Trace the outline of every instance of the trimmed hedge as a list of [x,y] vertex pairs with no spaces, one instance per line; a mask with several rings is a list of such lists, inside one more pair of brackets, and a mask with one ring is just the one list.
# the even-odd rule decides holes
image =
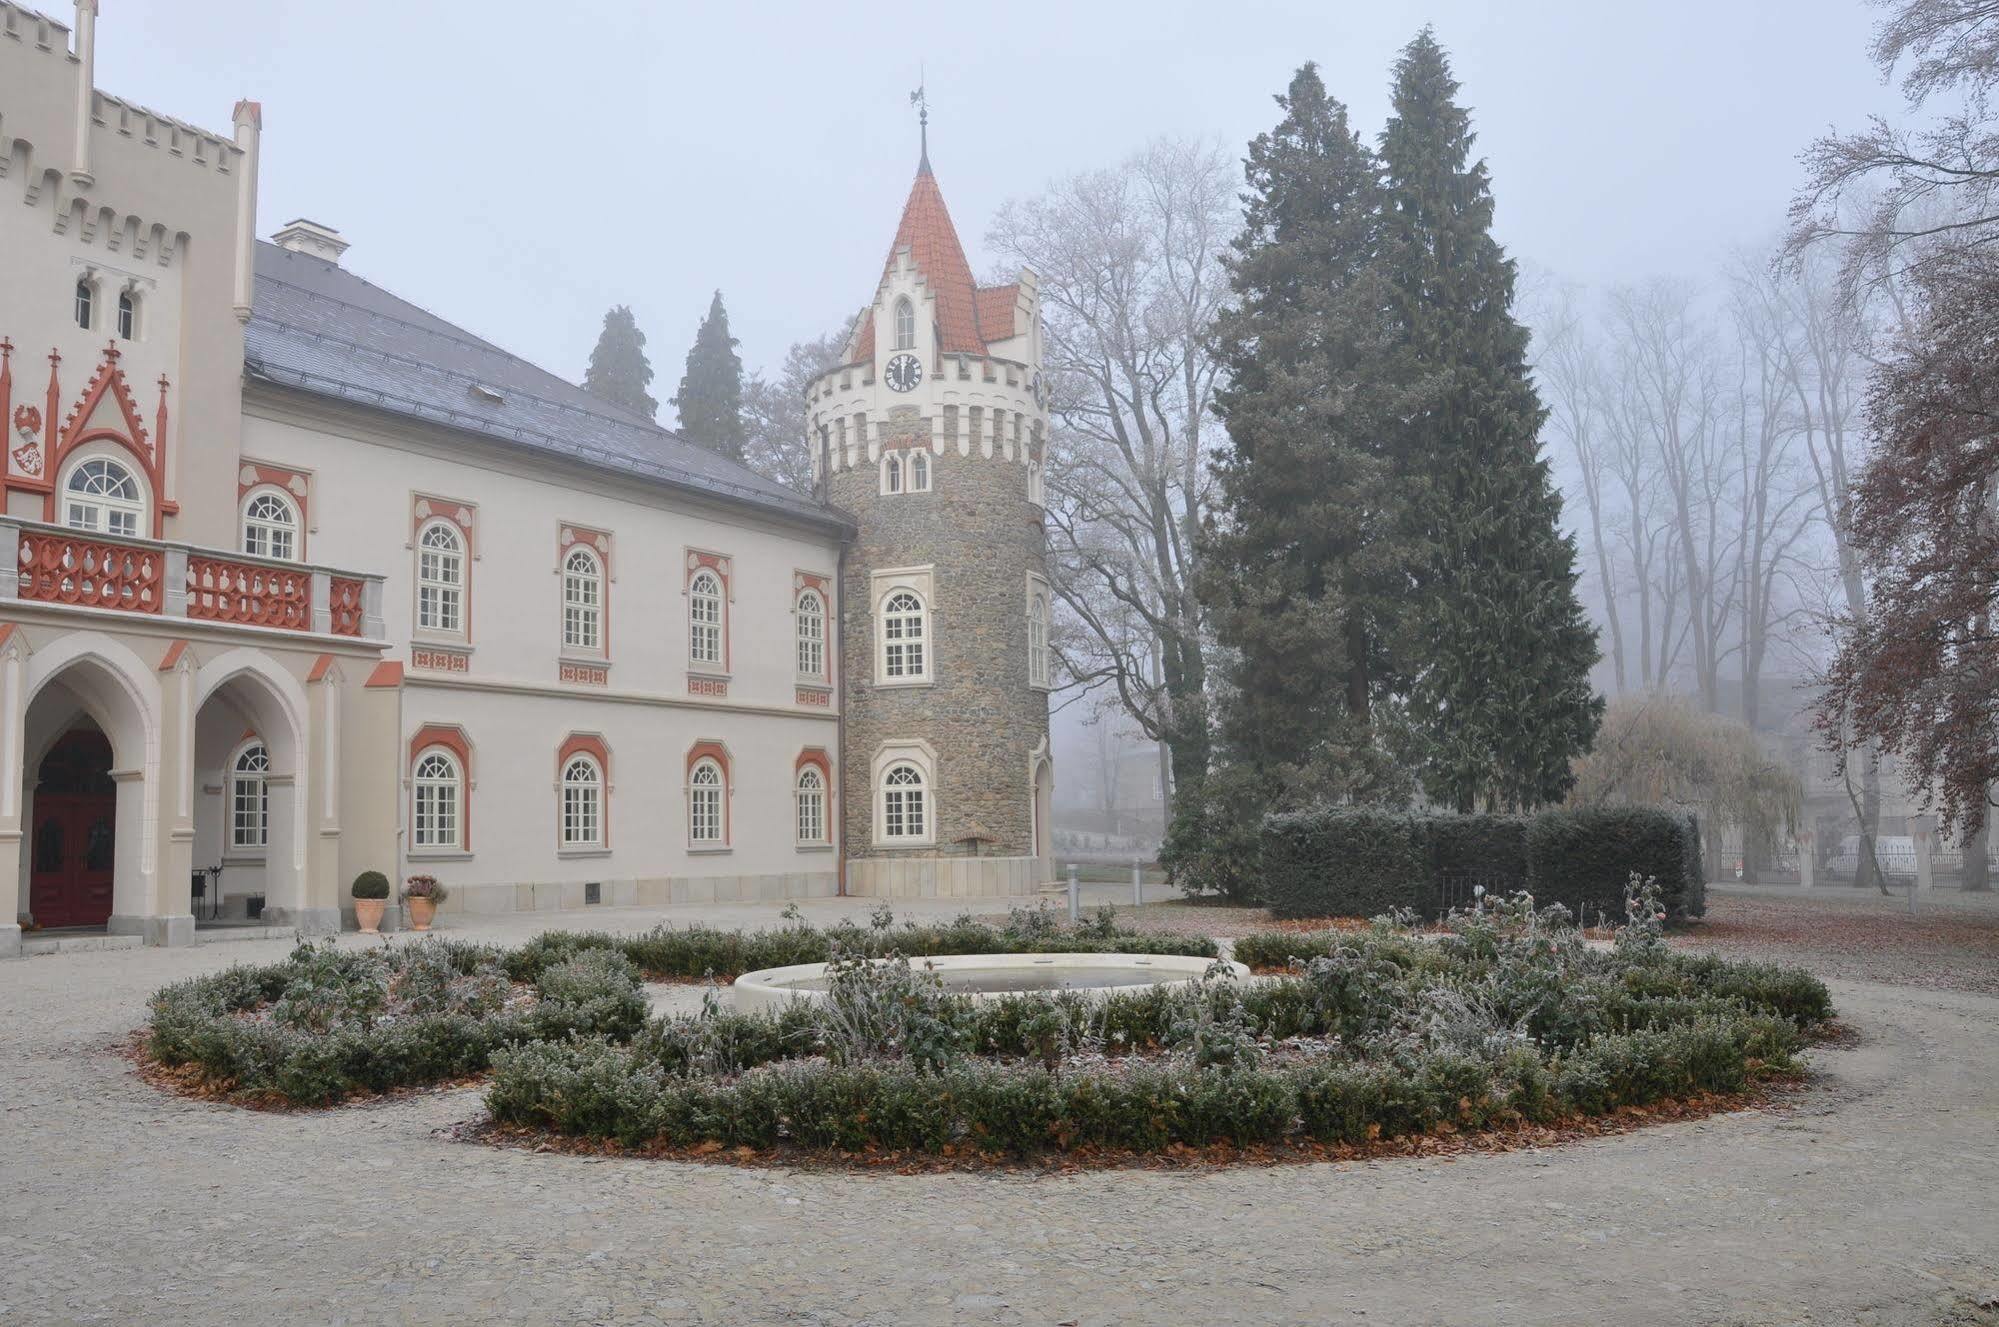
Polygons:
[[1766,1066],[1783,1066],[1798,1044],[1796,1032],[1778,1019],[1707,1020],[1598,1039],[1548,1062],[1526,1048],[1488,1059],[1443,1049],[1414,1054],[1394,1063],[1317,1062],[1241,1068],[1198,1067],[1184,1060],[1145,1061],[1082,1071],[1052,1071],[1039,1065],[969,1060],[932,1073],[904,1061],[842,1065],[816,1060],[764,1065],[728,1080],[670,1074],[627,1048],[599,1039],[532,1044],[498,1053],[486,1103],[496,1121],[635,1146],[771,1148],[788,1144],[815,1151],[941,1152],[946,1146],[1010,1155],[1086,1149],[1151,1152],[1177,1145],[1269,1145],[1308,1141],[1347,1144],[1435,1131],[1590,1114],[1696,1093],[1738,1091]]
[[914,964],[841,963],[823,1001],[756,1013],[720,1012],[653,1022],[626,1046],[605,1037],[523,1045],[496,1053],[487,1104],[497,1122],[646,1147],[798,1147],[821,1152],[962,1150],[1015,1155],[1083,1148],[1146,1152],[1176,1145],[1341,1142],[1605,1111],[1687,1093],[1736,1091],[1766,1071],[1783,1069],[1830,1008],[1824,985],[1806,973],[1675,954],[1661,946],[1655,922],[1629,928],[1611,950],[1591,946],[1554,909],[1538,914],[1518,904],[1452,920],[1447,935],[1426,939],[1385,924],[1363,934],[1249,936],[1238,949],[1313,958],[1277,980],[1244,984],[1224,980],[1090,996],[1035,993],[982,1002],[946,993]]
[[1671,919],[1702,916],[1706,902],[1696,821],[1658,808],[1618,806],[1542,812],[1532,816],[1408,814],[1364,807],[1338,807],[1269,815],[1263,822],[1262,870],[1265,902],[1279,918],[1383,915],[1402,908],[1432,918],[1467,900],[1449,897],[1446,881],[1485,877],[1496,892],[1523,887],[1541,904],[1560,902],[1581,920],[1622,922],[1631,874],[1654,878]]
[[1320,811],[1278,813],[1265,818],[1262,858],[1265,902],[1279,918],[1337,915],[1374,916],[1401,908],[1430,909],[1425,901],[1432,892],[1431,857],[1419,817],[1358,806]]
[[1580,919],[1622,921],[1629,878],[1634,874],[1656,880],[1669,919],[1680,920],[1704,913],[1704,892],[1697,830],[1691,818],[1650,807],[1608,806],[1545,811],[1532,818],[1526,836],[1529,888],[1539,904],[1560,902]]
[[205,1084],[225,1091],[280,1098],[294,1105],[327,1106],[350,1095],[446,1081],[485,1070],[495,1049],[508,1045],[591,1034],[627,1039],[643,1026],[650,1010],[632,965],[618,954],[601,951],[576,955],[539,972],[534,1002],[507,1008],[511,986],[496,948],[444,939],[391,948],[346,950],[306,942],[280,963],[234,968],[167,986],[152,997],[147,1050],[163,1066],[197,1066]]

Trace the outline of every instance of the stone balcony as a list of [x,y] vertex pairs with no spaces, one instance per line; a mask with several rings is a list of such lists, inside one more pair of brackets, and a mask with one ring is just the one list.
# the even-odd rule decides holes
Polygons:
[[382,640],[383,577],[172,542],[79,531],[35,521],[0,516],[0,556],[11,550],[17,576],[0,575],[0,604],[13,600],[265,629]]

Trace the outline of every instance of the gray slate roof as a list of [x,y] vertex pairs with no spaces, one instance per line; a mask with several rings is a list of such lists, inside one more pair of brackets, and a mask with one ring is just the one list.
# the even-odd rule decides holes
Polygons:
[[480,435],[510,446],[658,485],[686,490],[837,529],[846,523],[825,507],[494,346],[326,260],[259,241],[256,253],[253,315],[246,329],[245,370],[253,378]]

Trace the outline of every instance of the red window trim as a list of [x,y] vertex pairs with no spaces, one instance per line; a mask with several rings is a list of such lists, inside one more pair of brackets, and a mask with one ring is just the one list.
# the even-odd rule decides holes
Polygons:
[[[727,555],[689,548],[686,557],[686,567],[683,582],[683,597],[691,600],[692,579],[704,568],[713,571],[720,581],[722,591],[721,614],[721,659],[719,664],[696,664],[691,658],[691,638],[688,660],[688,667],[694,671],[718,667],[724,674],[732,672],[732,619],[733,591],[730,568],[731,558]],[[691,617],[687,623],[691,633]]]
[[561,844],[561,796],[564,774],[572,758],[579,754],[589,756],[596,762],[600,777],[600,839],[597,847],[607,850],[611,847],[612,764],[609,747],[601,736],[595,733],[575,732],[569,735],[558,750],[555,768],[557,796],[557,843]]
[[[692,771],[701,760],[708,759],[715,762],[722,776],[721,801],[722,823],[722,836],[719,844],[710,846],[732,847],[732,806],[733,776],[730,757],[727,747],[717,739],[702,739],[693,744],[688,751],[685,764],[685,778],[690,787]],[[691,823],[688,827],[687,841],[692,846]]]
[[601,576],[599,611],[600,615],[600,646],[595,652],[581,652],[607,661],[611,655],[611,587],[613,575],[612,540],[609,532],[564,521],[559,525],[557,554],[558,596],[558,613],[557,630],[559,651],[570,651],[575,649],[561,643],[562,580],[568,555],[574,545],[581,543],[598,558]]
[[432,748],[442,748],[451,752],[458,759],[460,770],[460,792],[459,821],[461,829],[460,842],[457,850],[468,853],[472,850],[471,821],[473,773],[472,747],[463,729],[455,725],[425,724],[410,740],[406,765],[406,776],[410,782],[411,835],[414,831],[414,768],[422,753]]

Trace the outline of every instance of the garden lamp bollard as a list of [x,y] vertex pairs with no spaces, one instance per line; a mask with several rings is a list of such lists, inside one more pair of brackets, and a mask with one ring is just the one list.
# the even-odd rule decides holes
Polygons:
[[1077,863],[1068,864],[1068,911],[1070,923],[1074,924],[1080,922],[1080,900]]

